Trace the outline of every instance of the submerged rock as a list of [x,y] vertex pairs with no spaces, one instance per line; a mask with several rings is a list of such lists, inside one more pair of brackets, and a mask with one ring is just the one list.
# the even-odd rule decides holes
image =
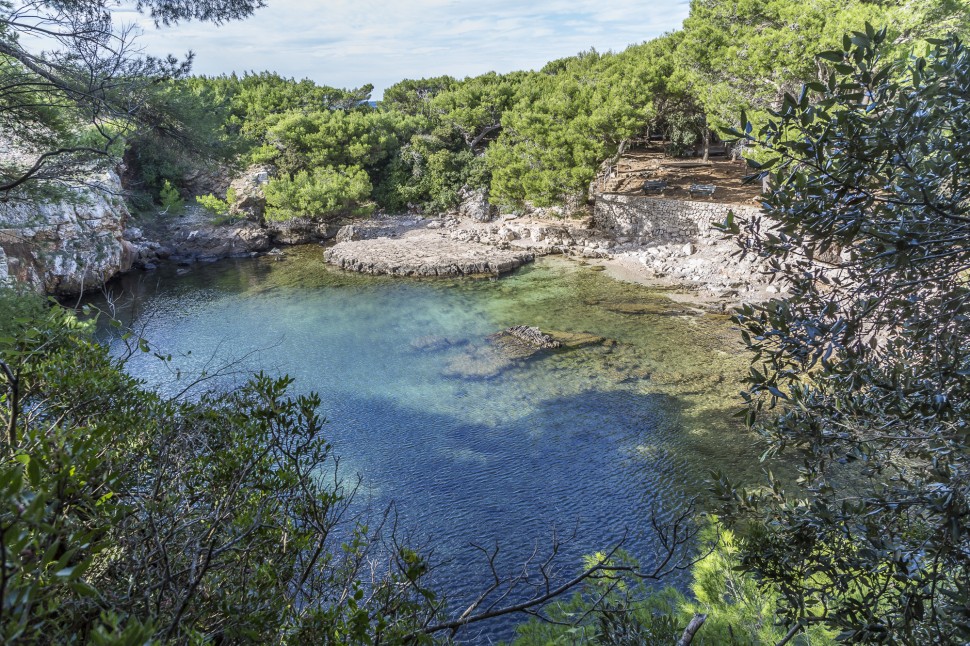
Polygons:
[[611,346],[616,344],[616,342],[601,336],[583,332],[572,332],[556,331],[550,330],[546,334],[558,343],[562,349],[572,350],[587,347],[600,345],[605,346]]
[[454,340],[447,337],[436,335],[429,335],[415,339],[410,342],[411,348],[421,351],[436,352],[445,350],[457,346],[463,345],[468,342],[462,339]]
[[528,326],[520,325],[508,328],[501,332],[491,336],[490,339],[499,339],[503,337],[509,337],[536,349],[553,349],[560,348],[562,344],[549,335],[542,332],[539,328]]
[[442,375],[446,377],[478,380],[494,378],[509,369],[515,364],[514,360],[499,349],[491,346],[474,346],[465,349],[451,357],[445,364],[442,370]]
[[654,301],[648,302],[633,302],[603,303],[602,306],[608,311],[620,314],[635,315],[674,316],[694,315],[703,314],[704,311],[681,306],[679,307],[673,302]]

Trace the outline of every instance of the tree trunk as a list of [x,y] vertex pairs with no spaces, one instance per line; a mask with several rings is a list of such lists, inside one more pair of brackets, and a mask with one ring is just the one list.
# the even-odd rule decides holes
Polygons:
[[706,614],[695,614],[684,631],[676,646],[689,646],[697,632],[706,620],[707,616]]
[[706,115],[704,116],[703,123],[703,154],[702,161],[705,162],[709,161],[711,134]]

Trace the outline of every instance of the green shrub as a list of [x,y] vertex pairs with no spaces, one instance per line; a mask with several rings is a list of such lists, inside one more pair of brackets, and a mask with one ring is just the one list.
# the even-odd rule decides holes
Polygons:
[[301,171],[290,177],[284,176],[271,179],[264,187],[266,199],[266,220],[281,221],[299,217],[324,219],[343,215],[362,216],[372,212],[373,206],[368,203],[372,188],[368,174],[361,167],[319,167],[310,172]]
[[166,179],[163,184],[160,194],[160,198],[163,212],[172,215],[179,215],[184,212],[185,204],[177,188],[172,185],[170,181]]
[[[619,575],[590,580],[583,591],[565,602],[555,602],[542,611],[551,622],[532,620],[518,627],[514,646],[603,644],[608,645],[635,644],[672,644],[677,641],[692,618],[698,613],[708,616],[692,642],[696,646],[758,646],[778,643],[788,631],[776,619],[777,594],[772,590],[760,587],[757,580],[738,569],[740,562],[736,537],[714,519],[698,535],[703,555],[692,566],[691,598],[672,587],[652,588],[634,576],[624,577]],[[817,646],[834,643],[834,633],[812,626],[791,643]],[[636,560],[621,552],[614,557],[615,565],[636,566]],[[586,558],[590,562],[601,555]]]
[[196,202],[211,215],[213,216],[213,223],[219,225],[232,223],[238,217],[230,213],[231,206],[235,202],[236,198],[235,191],[231,186],[227,191],[225,200],[221,199],[210,193],[210,194],[195,197]]

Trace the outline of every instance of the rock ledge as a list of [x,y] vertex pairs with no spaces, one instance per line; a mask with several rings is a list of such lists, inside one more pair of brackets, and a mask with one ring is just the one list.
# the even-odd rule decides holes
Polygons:
[[364,273],[420,277],[478,275],[502,275],[534,260],[534,253],[518,250],[504,250],[483,244],[455,241],[434,232],[415,232],[400,238],[380,238],[339,242],[325,252],[324,257],[326,261],[343,269]]

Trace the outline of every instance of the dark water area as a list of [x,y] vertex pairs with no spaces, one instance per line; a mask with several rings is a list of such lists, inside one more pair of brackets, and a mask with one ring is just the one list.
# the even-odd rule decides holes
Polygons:
[[[353,275],[325,266],[319,246],[289,250],[287,260],[250,259],[126,276],[111,285],[110,298],[91,299],[144,336],[158,353],[173,355],[168,363],[149,355],[135,355],[128,369],[162,392],[175,394],[203,370],[210,376],[204,386],[228,388],[256,369],[290,374],[297,392],[319,391],[328,432],[345,475],[363,477],[356,503],[363,513],[377,518],[393,500],[402,532],[434,548],[436,584],[459,609],[489,582],[485,561],[471,543],[500,547],[500,569],[511,572],[538,547],[541,555],[555,535],[569,538],[558,560],[565,575],[580,571],[583,555],[605,548],[626,535],[625,549],[649,565],[657,550],[650,514],[667,517],[692,496],[704,493],[704,480],[715,467],[736,477],[758,477],[755,440],[731,421],[746,360],[727,317],[696,312],[645,288],[612,280],[597,271],[563,260],[545,260],[499,280],[413,280]],[[511,325],[533,325],[567,334],[572,347],[511,358],[486,337]],[[510,636],[514,619],[463,635],[469,642],[485,643]],[[115,329],[105,325],[101,337],[120,353],[123,344]]]

